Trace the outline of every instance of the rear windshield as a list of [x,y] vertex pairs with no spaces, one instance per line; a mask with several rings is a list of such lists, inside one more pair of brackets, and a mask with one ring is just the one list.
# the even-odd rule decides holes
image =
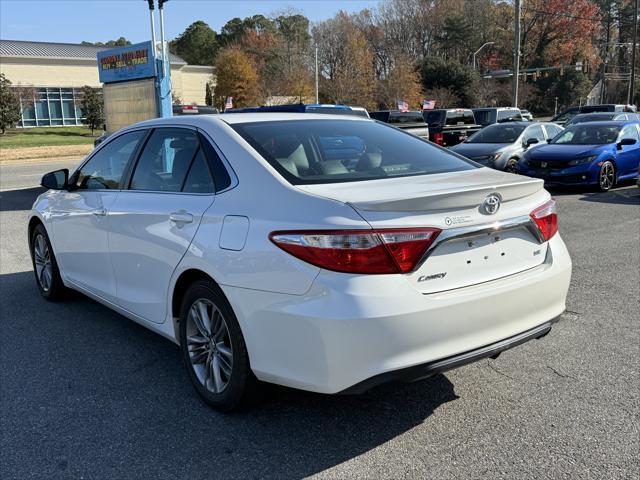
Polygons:
[[570,122],[572,124],[577,124],[587,122],[601,121],[612,120],[615,115],[614,112],[610,114],[603,114],[583,115],[579,115],[573,118]]
[[446,125],[471,125],[475,124],[475,120],[473,112],[469,110],[470,111],[451,111],[447,112],[446,119]]
[[471,136],[465,143],[492,143],[499,144],[514,143],[518,138],[526,127],[520,125],[498,124],[493,124],[482,129]]
[[572,126],[565,130],[559,135],[553,139],[551,143],[556,144],[583,145],[598,145],[614,143],[616,142],[621,127],[617,125],[608,126],[585,123]]
[[320,184],[379,179],[469,170],[479,167],[446,150],[405,132],[377,122],[338,120],[296,120],[236,124],[231,126],[285,178],[293,184]]
[[424,124],[425,122],[421,112],[394,112],[389,115],[388,123],[393,124],[400,124],[417,123]]
[[432,111],[423,115],[427,124],[432,127],[435,127],[440,126],[442,116],[443,116],[444,112],[438,111]]

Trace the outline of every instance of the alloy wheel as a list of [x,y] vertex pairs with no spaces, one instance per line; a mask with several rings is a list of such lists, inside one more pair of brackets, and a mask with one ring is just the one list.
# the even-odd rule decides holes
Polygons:
[[44,292],[48,292],[50,290],[53,276],[53,270],[49,248],[46,240],[42,234],[38,234],[34,240],[34,257],[36,276],[40,285]]
[[613,165],[609,162],[605,162],[602,166],[599,177],[600,188],[604,191],[609,190],[614,185],[615,177],[615,171]]
[[510,173],[516,173],[517,169],[517,160],[513,159],[510,159],[507,163],[505,168],[505,172],[506,171]]
[[233,362],[233,352],[227,324],[221,311],[208,299],[200,298],[191,305],[187,318],[186,333],[187,346],[191,366],[201,384],[210,392],[218,394],[225,390],[231,378]]

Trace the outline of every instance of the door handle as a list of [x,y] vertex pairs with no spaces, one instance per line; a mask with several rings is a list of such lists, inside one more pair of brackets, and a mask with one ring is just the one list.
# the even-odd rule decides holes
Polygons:
[[187,212],[181,211],[179,212],[174,212],[170,214],[169,219],[171,222],[178,223],[192,223],[193,221],[193,215]]
[[102,208],[98,209],[96,209],[92,210],[92,214],[96,216],[105,216],[107,212],[106,213],[106,209]]

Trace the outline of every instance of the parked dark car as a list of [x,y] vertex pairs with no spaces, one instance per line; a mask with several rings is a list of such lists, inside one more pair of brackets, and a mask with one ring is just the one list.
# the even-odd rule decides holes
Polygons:
[[636,121],[640,121],[640,115],[633,113],[607,112],[597,112],[593,113],[582,113],[577,115],[564,125],[565,128],[580,123],[600,121],[623,121],[627,120]]
[[553,122],[564,126],[569,122],[577,115],[585,113],[605,112],[616,113],[628,112],[633,113],[637,110],[633,105],[611,104],[602,104],[600,105],[588,105],[568,108],[555,116],[550,120]]
[[404,112],[397,110],[385,110],[381,111],[369,112],[370,118],[392,125],[416,136],[429,140],[429,129],[427,124],[424,120],[421,111],[412,111]]
[[513,107],[493,107],[487,108],[474,108],[473,111],[476,123],[484,127],[492,124],[513,121],[521,121],[525,120],[522,115],[520,109]]
[[431,141],[441,146],[450,147],[458,144],[464,141],[470,136],[479,130],[481,126],[477,125],[472,109],[435,109],[433,110],[425,110],[421,113],[429,128],[429,136]]
[[317,113],[343,115],[366,116],[363,112],[361,108],[344,105],[326,104],[303,104],[298,104],[246,107],[228,109],[224,111],[225,114],[232,113],[259,113],[274,112],[297,113]]

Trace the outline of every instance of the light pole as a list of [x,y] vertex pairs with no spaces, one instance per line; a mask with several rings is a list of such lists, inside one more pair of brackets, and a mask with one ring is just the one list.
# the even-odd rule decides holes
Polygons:
[[475,52],[473,54],[473,68],[475,71],[476,67],[476,55],[483,49],[487,46],[492,45],[496,42],[486,42]]
[[521,4],[520,0],[515,0],[515,24],[514,47],[514,58],[513,97],[512,106],[517,108],[518,104],[519,73],[520,67],[520,53],[521,33]]
[[318,47],[316,43],[315,48],[315,100],[316,104],[319,104],[319,81],[318,60]]

